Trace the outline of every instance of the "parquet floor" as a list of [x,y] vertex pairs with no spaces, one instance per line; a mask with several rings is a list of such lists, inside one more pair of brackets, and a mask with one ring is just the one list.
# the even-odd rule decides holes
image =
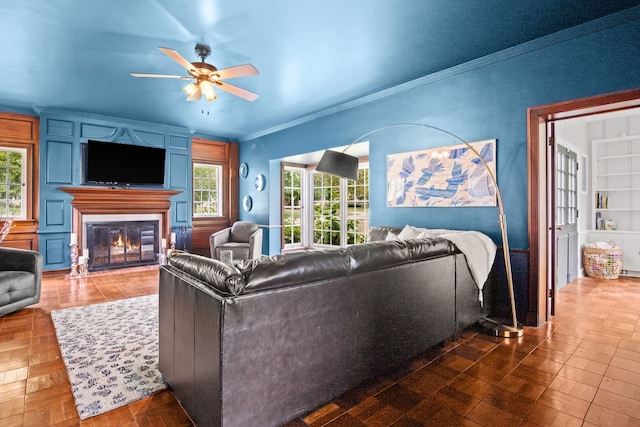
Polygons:
[[[287,423],[285,427],[324,426],[394,426],[398,427],[447,425],[470,426],[640,426],[640,279],[597,280],[585,278],[574,282],[559,292],[556,316],[543,328],[526,328],[524,338],[517,340],[506,340],[489,337],[472,328],[457,340],[431,350],[409,364],[359,386],[309,414]],[[157,267],[152,266],[101,273],[92,273],[87,279],[72,281],[59,277],[45,277],[40,304],[0,318],[0,426],[191,426],[190,420],[169,391],[164,391],[130,405],[84,421],[79,421],[50,315],[50,310],[157,293],[158,285]]]

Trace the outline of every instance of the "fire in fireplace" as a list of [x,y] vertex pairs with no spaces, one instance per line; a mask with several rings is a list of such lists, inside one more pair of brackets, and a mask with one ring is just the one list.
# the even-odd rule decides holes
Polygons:
[[89,260],[88,269],[91,271],[153,264],[157,263],[159,248],[159,243],[158,233],[159,225],[158,221],[119,221],[117,222],[107,222],[87,223],[87,246],[89,250]]

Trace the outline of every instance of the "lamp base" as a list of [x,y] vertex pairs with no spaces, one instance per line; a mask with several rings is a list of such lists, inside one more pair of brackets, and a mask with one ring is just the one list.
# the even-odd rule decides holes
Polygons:
[[500,319],[485,318],[479,322],[484,329],[486,333],[497,337],[508,338],[515,338],[523,336],[524,330],[522,324],[518,322],[516,327],[513,326],[512,321],[508,321]]

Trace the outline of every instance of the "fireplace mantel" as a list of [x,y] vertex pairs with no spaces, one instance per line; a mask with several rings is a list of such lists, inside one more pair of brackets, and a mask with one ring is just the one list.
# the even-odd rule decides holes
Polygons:
[[170,232],[170,208],[171,204],[170,197],[181,193],[181,191],[160,189],[128,189],[101,187],[59,187],[60,190],[70,194],[74,197],[72,202],[73,212],[73,230],[81,237],[84,233],[82,226],[82,215],[97,214],[142,214],[149,213],[162,215],[162,236],[166,238]]

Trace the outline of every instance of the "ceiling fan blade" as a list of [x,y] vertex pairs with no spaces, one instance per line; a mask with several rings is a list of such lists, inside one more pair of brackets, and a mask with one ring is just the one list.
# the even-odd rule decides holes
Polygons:
[[231,67],[224,69],[218,70],[217,73],[220,77],[220,79],[226,79],[256,75],[260,73],[251,63],[242,65]]
[[194,78],[191,76],[186,76],[174,75],[160,74],[140,73],[136,73],[132,72],[131,75],[135,77],[154,78],[167,78],[178,79],[187,80],[191,80]]
[[251,102],[258,98],[258,95],[254,93],[236,86],[223,82],[219,81],[215,81],[216,86],[221,89],[227,92]]
[[187,96],[187,101],[196,101],[200,100],[202,96],[202,92],[199,86],[197,92],[193,95],[191,96]]
[[188,61],[180,55],[177,51],[167,48],[159,47],[160,50],[172,59],[189,71],[190,75],[196,76],[200,74],[198,70]]

